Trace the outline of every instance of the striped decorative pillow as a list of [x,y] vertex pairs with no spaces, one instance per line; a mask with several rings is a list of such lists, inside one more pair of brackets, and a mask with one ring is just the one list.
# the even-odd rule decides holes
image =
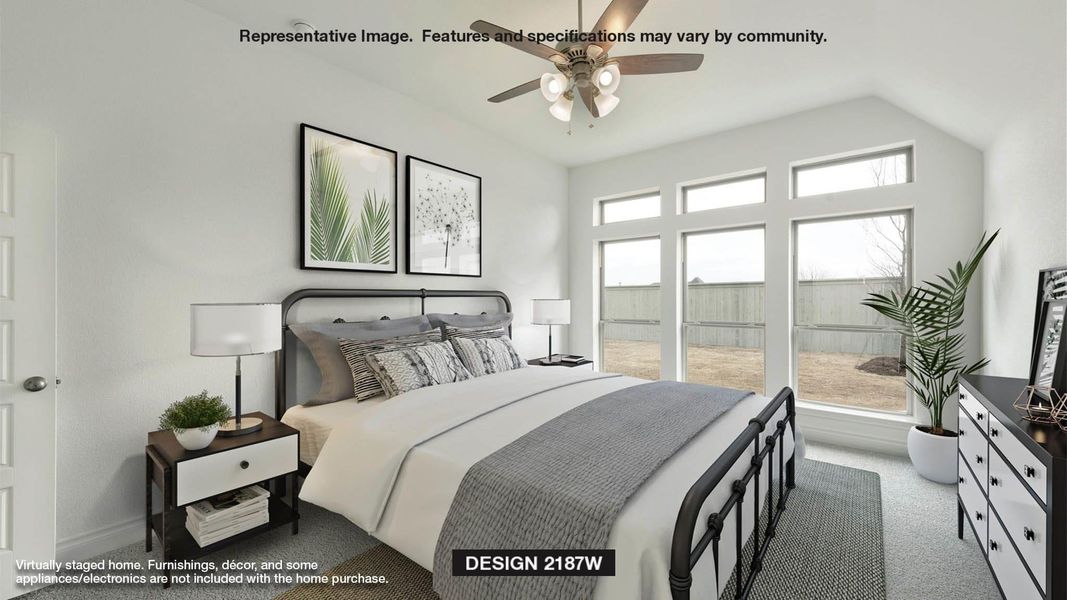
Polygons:
[[339,345],[341,352],[349,366],[352,374],[354,398],[359,402],[382,394],[384,390],[368,364],[366,358],[369,354],[415,347],[434,342],[441,342],[441,334],[439,330],[432,330],[426,332],[384,339],[366,341],[362,340],[339,339]]
[[450,341],[457,338],[476,339],[497,338],[508,337],[506,326],[502,326],[498,324],[474,327],[459,327],[448,325],[443,326],[445,340]]
[[467,380],[473,377],[460,360],[448,342],[437,342],[399,350],[388,351],[367,355],[366,361],[390,398],[405,392],[425,387]]
[[460,337],[449,339],[460,359],[474,377],[528,367],[527,363],[519,356],[510,339],[506,336],[493,338],[466,338]]

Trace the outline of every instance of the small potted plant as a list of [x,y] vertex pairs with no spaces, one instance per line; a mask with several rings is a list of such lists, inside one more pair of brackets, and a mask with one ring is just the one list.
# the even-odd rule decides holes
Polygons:
[[187,397],[170,405],[159,418],[160,429],[173,431],[180,444],[187,450],[199,450],[208,446],[216,436],[220,425],[230,418],[231,410],[223,401],[221,396],[209,396],[207,391],[203,390],[199,394]]
[[870,294],[862,303],[894,322],[905,343],[906,360],[902,366],[908,374],[907,385],[930,414],[930,426],[916,425],[909,430],[907,445],[909,456],[918,473],[927,479],[942,483],[954,483],[957,477],[956,432],[944,428],[942,419],[945,402],[957,395],[960,376],[976,372],[988,364],[988,359],[980,358],[973,363],[965,364],[964,347],[965,335],[960,329],[963,324],[967,289],[984,255],[1000,231],[988,237],[984,234],[966,262],[958,262],[935,281],[926,281],[901,295],[894,292]]

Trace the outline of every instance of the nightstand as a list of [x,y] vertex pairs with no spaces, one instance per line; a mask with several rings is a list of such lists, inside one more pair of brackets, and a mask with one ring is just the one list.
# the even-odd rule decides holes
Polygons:
[[[156,431],[148,434],[148,444],[145,448],[146,462],[146,498],[145,545],[146,553],[152,551],[153,531],[161,542],[164,562],[194,559],[272,529],[289,524],[293,535],[298,533],[299,520],[297,490],[299,435],[298,431],[262,413],[256,412],[244,415],[263,419],[262,429],[254,433],[231,437],[218,437],[206,448],[196,451],[185,451],[171,431]],[[258,484],[270,490],[268,523],[201,548],[185,528],[186,505],[226,492],[253,485]],[[153,487],[160,488],[163,502],[162,513],[152,514]],[[289,488],[289,503],[284,500],[286,482]],[[164,570],[167,580],[163,587],[169,587],[169,570]]]
[[589,359],[585,358],[578,362],[564,362],[544,363],[540,362],[546,357],[541,357],[529,360],[528,359],[528,364],[532,366],[540,366],[563,367],[569,368],[582,367],[589,367],[589,370],[595,370],[594,361]]

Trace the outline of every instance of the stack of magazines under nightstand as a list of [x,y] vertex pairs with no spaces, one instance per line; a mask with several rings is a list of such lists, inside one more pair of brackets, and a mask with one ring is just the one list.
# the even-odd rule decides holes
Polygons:
[[191,504],[186,508],[187,512],[186,528],[200,547],[204,547],[245,531],[267,523],[269,519],[268,499],[270,492],[258,485],[254,485]]

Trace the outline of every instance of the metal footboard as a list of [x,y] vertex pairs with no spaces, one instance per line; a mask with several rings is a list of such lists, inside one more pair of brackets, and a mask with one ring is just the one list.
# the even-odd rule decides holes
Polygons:
[[[692,583],[692,570],[709,546],[712,550],[716,579],[719,575],[719,544],[726,519],[733,510],[736,521],[736,564],[734,568],[736,583],[736,600],[748,599],[755,579],[762,569],[763,561],[790,493],[795,486],[795,453],[786,461],[784,457],[784,437],[787,425],[795,437],[795,398],[793,390],[787,387],[782,389],[760,413],[752,419],[741,433],[689,490],[681,505],[673,534],[669,578],[673,600],[689,600]],[[730,483],[731,494],[719,510],[708,517],[707,528],[696,545],[692,545],[702,507],[706,499],[751,447],[751,462],[743,476]],[[742,524],[745,496],[749,483],[753,481],[754,552],[746,570],[743,550],[745,543]],[[761,533],[760,476],[768,455],[766,481],[770,514],[765,529]],[[787,407],[785,418],[770,423],[783,404]],[[777,500],[775,496],[775,468],[774,451],[777,446]],[[771,432],[761,441],[761,436],[770,424]]]

